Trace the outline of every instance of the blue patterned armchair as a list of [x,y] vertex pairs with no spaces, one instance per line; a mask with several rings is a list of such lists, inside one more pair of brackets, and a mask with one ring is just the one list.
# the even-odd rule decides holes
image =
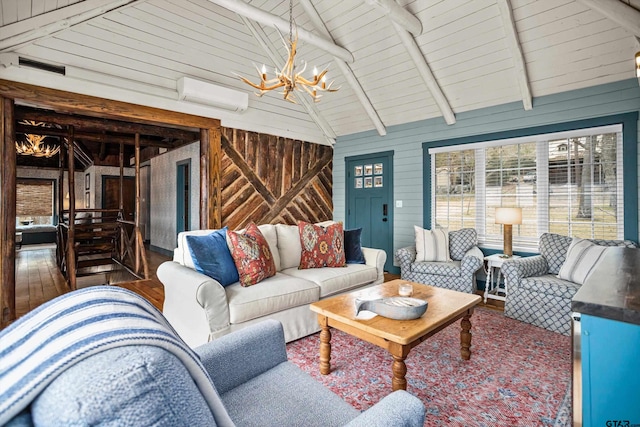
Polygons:
[[401,273],[401,279],[473,294],[476,289],[475,273],[482,267],[484,256],[477,246],[477,234],[475,229],[467,228],[448,233],[449,239],[449,249],[451,261],[447,262],[416,262],[416,245],[397,249],[396,256],[400,263]]
[[[557,276],[566,259],[567,251],[572,241],[571,237],[550,233],[545,233],[540,236],[539,247],[540,255],[505,261],[501,268],[502,273],[507,285],[508,292],[505,304],[505,315],[512,318],[569,336],[571,329],[571,300],[581,285],[576,283],[558,278]],[[633,248],[637,247],[635,242],[628,240],[611,240],[587,239],[596,244],[602,246],[620,246]]]

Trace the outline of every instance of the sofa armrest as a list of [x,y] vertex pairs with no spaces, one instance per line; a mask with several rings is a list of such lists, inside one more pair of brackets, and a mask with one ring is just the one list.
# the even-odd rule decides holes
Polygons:
[[473,275],[476,271],[482,267],[484,260],[484,255],[480,249],[476,246],[474,246],[466,252],[461,261],[461,268],[463,276],[469,276]]
[[543,275],[547,273],[549,267],[546,258],[541,255],[535,255],[537,256],[526,257],[515,259],[511,259],[504,262],[501,267],[501,272],[509,286],[517,286],[522,278]]
[[278,321],[270,319],[236,331],[196,348],[195,352],[199,355],[204,366],[211,377],[218,392],[223,394],[250,380],[282,363],[287,361],[286,348],[282,324]]
[[396,251],[396,257],[400,264],[401,272],[404,271],[410,272],[411,268],[411,264],[415,262],[416,256],[416,250],[415,245],[401,248]]
[[165,297],[163,307],[163,313],[180,336],[191,348],[208,342],[211,336],[217,336],[223,334],[228,330],[230,325],[228,304],[225,289],[214,279],[173,261],[166,261],[159,266],[156,273],[164,288]]
[[386,396],[375,405],[367,410],[347,424],[348,427],[423,427],[425,418],[425,406],[418,398],[403,390],[398,390]]
[[378,277],[375,283],[384,283],[384,266],[387,258],[387,254],[384,250],[373,248],[362,247],[362,252],[365,258],[365,264],[376,267],[378,275]]

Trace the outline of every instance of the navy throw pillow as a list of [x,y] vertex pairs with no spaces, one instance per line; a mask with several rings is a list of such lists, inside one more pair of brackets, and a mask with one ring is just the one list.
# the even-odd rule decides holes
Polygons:
[[226,241],[227,226],[217,230],[208,235],[200,236],[185,236],[196,270],[216,280],[224,287],[239,281],[239,275]]
[[346,261],[347,264],[365,264],[365,258],[362,252],[361,243],[361,236],[362,228],[357,228],[359,229],[344,230],[344,242]]

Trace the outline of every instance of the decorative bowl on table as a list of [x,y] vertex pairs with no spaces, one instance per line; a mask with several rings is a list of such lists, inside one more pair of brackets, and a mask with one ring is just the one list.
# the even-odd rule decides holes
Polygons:
[[387,318],[398,320],[411,320],[419,318],[426,312],[428,305],[427,301],[415,298],[407,297],[391,297],[382,299],[368,300],[355,299],[356,313],[356,317],[361,311],[366,310]]

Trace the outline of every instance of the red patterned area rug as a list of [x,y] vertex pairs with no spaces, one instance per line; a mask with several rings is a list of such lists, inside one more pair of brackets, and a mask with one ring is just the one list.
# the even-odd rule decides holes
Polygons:
[[[424,402],[427,414],[425,426],[567,426],[571,424],[569,395],[571,376],[571,341],[568,337],[508,318],[501,313],[479,308],[472,317],[472,354],[469,362],[460,358],[460,323],[456,322],[412,349],[406,361],[408,390]],[[359,410],[365,410],[391,392],[392,358],[385,350],[333,329],[332,334],[331,374],[324,376],[319,373],[319,333],[288,344],[287,351],[289,359]]]

